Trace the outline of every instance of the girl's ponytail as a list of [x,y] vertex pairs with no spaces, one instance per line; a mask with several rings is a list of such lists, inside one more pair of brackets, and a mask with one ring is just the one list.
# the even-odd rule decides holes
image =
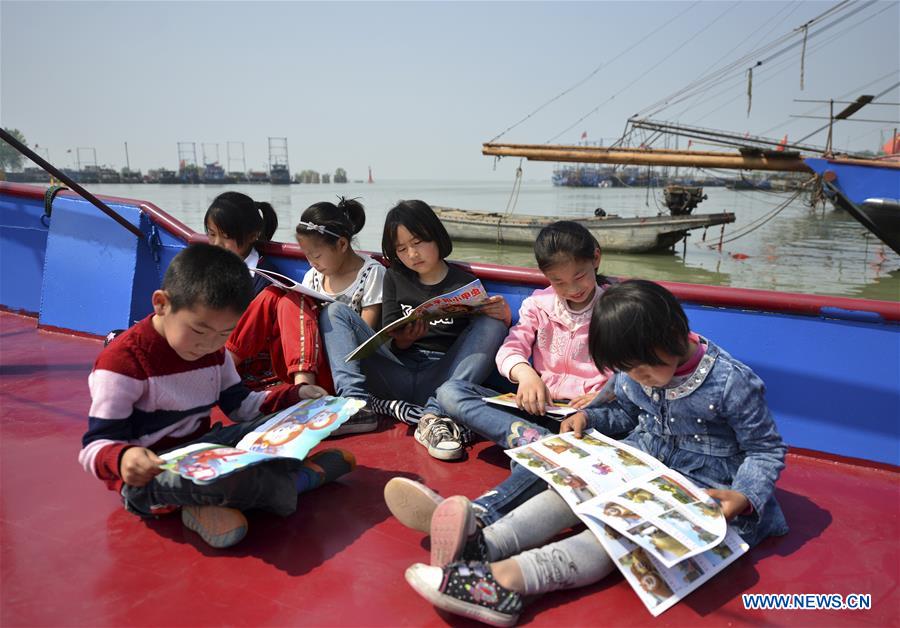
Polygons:
[[301,220],[296,229],[297,236],[317,236],[330,245],[335,245],[341,237],[345,237],[349,243],[365,224],[365,211],[363,206],[357,199],[346,199],[341,196],[338,205],[326,201],[315,203],[307,208],[301,216]]
[[243,248],[256,243],[268,241],[273,237],[278,225],[278,218],[271,204],[264,202],[256,202],[251,197],[239,192],[229,191],[218,195],[212,202],[204,217],[204,226],[207,227],[211,224],[236,242],[239,247]]
[[266,242],[272,239],[278,226],[278,218],[271,204],[267,202],[256,202],[255,205],[262,218],[262,225],[257,242]]
[[352,228],[352,234],[355,235],[361,231],[365,224],[365,211],[363,205],[356,199],[347,199],[341,196],[337,207],[343,211],[347,217],[348,221]]

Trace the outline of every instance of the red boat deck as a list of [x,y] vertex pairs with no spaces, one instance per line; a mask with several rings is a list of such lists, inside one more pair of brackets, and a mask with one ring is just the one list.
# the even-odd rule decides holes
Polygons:
[[[442,493],[475,496],[507,474],[506,457],[485,442],[475,445],[467,462],[450,464],[431,459],[400,424],[339,441],[358,456],[359,469],[338,482],[302,497],[297,513],[286,519],[251,512],[249,537],[232,550],[212,550],[181,526],[178,516],[146,523],[124,511],[116,496],[80,468],[76,459],[89,405],[86,377],[102,344],[96,340],[37,330],[34,319],[0,312],[0,390],[3,394],[0,428],[0,626],[100,625],[240,625],[435,626],[468,623],[437,611],[411,591],[402,574],[412,562],[427,562],[427,541],[392,518],[382,500],[382,487],[394,475],[419,478]],[[767,541],[656,620],[618,574],[593,587],[546,596],[527,607],[521,623],[539,625],[777,625],[900,625],[900,475],[896,471],[862,467],[791,454],[777,492],[792,529],[788,536]],[[816,611],[746,611],[741,604],[741,593],[871,593],[872,610]]]

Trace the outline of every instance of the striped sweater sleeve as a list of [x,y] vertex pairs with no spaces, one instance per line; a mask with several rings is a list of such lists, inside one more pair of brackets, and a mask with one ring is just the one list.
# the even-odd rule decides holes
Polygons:
[[253,420],[261,415],[273,413],[296,403],[300,400],[299,389],[303,384],[296,385],[284,384],[272,387],[262,391],[252,391],[242,384],[230,354],[226,351],[221,378],[222,386],[218,402],[219,407],[232,421],[241,422]]

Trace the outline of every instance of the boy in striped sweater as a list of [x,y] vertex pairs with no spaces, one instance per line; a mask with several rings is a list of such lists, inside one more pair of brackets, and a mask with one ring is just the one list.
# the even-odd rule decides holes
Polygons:
[[[214,547],[228,547],[240,541],[247,532],[247,522],[241,510],[260,508],[285,516],[295,512],[298,493],[339,477],[356,466],[352,454],[339,450],[325,450],[303,461],[281,460],[246,468],[208,485],[197,485],[159,467],[163,461],[157,454],[194,442],[211,442],[231,447],[265,419],[265,415],[297,403],[300,399],[321,396],[318,386],[284,385],[253,393],[243,386],[231,358],[222,347],[253,295],[252,280],[244,262],[228,250],[205,244],[194,244],[176,255],[166,271],[162,289],[152,293],[153,313],[116,338],[99,355],[89,379],[92,400],[88,425],[79,459],[84,468],[122,495],[126,509],[146,518],[181,507],[182,522]],[[215,404],[237,424],[211,426],[210,411]]]

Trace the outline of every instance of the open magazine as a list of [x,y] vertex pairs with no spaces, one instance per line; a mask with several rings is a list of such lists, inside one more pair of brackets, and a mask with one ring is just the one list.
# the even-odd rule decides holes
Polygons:
[[547,481],[594,533],[652,614],[657,615],[670,607],[746,551],[748,547],[727,524],[717,503],[686,478],[640,450],[590,430],[579,440],[571,433],[548,436],[539,441],[506,451],[510,457]]
[[270,281],[274,285],[284,290],[298,292],[317,300],[327,302],[335,302],[334,298],[326,294],[317,291],[302,285],[289,277],[273,271],[256,268],[250,271]]
[[375,353],[379,347],[389,341],[391,332],[405,325],[420,319],[431,321],[439,319],[454,318],[476,314],[488,303],[489,297],[480,280],[476,279],[472,282],[450,292],[435,297],[421,304],[412,310],[408,314],[385,326],[347,355],[345,362],[366,358]]
[[166,462],[160,467],[178,474],[196,484],[210,484],[223,477],[246,467],[275,459],[292,458],[300,461],[319,443],[359,410],[366,403],[361,400],[327,396],[316,399],[304,400],[278,413],[249,433],[234,448],[212,443],[196,443],[167,453],[161,456]]
[[[570,406],[570,400],[552,400],[552,403],[547,405],[545,409],[546,414],[559,420],[563,418],[579,411],[578,409]],[[486,402],[511,408],[518,409],[515,393],[506,393],[491,397],[483,397],[482,400]]]

